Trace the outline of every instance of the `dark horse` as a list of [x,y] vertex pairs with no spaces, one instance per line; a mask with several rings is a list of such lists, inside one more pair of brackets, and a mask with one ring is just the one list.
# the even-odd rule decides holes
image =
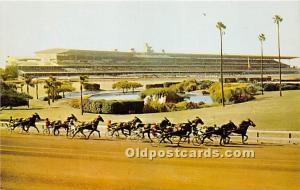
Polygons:
[[66,136],[68,136],[69,132],[71,126],[74,125],[74,121],[77,121],[77,117],[76,119],[75,115],[72,114],[68,117],[67,117],[66,121],[62,122],[61,120],[51,122],[51,126],[53,127],[53,134],[55,135],[59,135],[59,129],[62,128],[66,130]]
[[40,114],[34,113],[32,116],[26,119],[20,121],[19,125],[23,126],[22,127],[22,130],[28,133],[30,128],[31,127],[35,128],[39,134],[39,131],[35,123],[37,122],[35,121],[41,120],[40,116],[38,115]]
[[92,121],[87,123],[83,123],[82,126],[78,127],[73,136],[71,137],[74,138],[78,132],[82,133],[85,137],[86,138],[85,134],[82,132],[85,130],[89,130],[90,132],[87,138],[88,140],[90,136],[93,132],[97,131],[100,139],[100,132],[97,128],[100,121],[103,122],[105,121],[103,119],[99,114],[98,117]]
[[233,130],[232,133],[237,134],[242,136],[242,143],[245,144],[248,139],[247,132],[249,126],[255,127],[256,126],[252,120],[248,119],[249,120],[245,120],[240,123],[242,124],[239,124],[239,127]]
[[212,140],[211,138],[213,135],[220,136],[220,145],[228,144],[230,139],[229,135],[238,127],[231,121],[228,122],[230,123],[225,124],[220,127],[208,127],[205,133],[203,134],[202,141],[201,143],[203,144],[206,138]]
[[171,126],[171,122],[165,117],[161,122],[162,123],[139,123],[136,127],[136,129],[141,129],[142,139],[144,139],[146,133],[151,142],[153,142],[153,141],[150,136],[151,132],[154,137],[158,137],[160,133],[161,135],[163,130],[164,132],[165,130],[168,126]]
[[178,143],[177,141],[177,145],[178,147],[180,143],[182,138],[188,138],[188,142],[190,142],[190,135],[195,127],[199,124],[203,125],[205,123],[198,117],[191,122],[192,121],[188,121],[188,123],[183,123],[177,124],[177,125],[179,129],[176,131],[174,131],[174,128],[170,128],[166,131],[168,132],[163,133],[162,137],[160,141],[160,143],[164,141],[166,139],[173,144],[173,143],[170,138],[176,136],[180,137],[179,138]]
[[[115,132],[121,131],[123,135],[127,137],[129,135],[130,137],[131,133],[131,130],[135,128],[137,123],[142,123],[142,122],[138,117],[134,117],[134,119],[130,121],[126,122],[122,122],[114,123],[112,125],[113,129],[112,127],[112,135],[110,136],[113,136]],[[125,132],[126,129],[128,132],[128,134],[126,133]]]

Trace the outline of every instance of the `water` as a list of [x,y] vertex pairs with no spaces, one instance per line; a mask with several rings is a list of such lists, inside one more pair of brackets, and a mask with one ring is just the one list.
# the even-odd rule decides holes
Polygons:
[[[130,92],[126,93],[118,92],[101,92],[103,93],[96,94],[91,96],[90,99],[93,100],[97,100],[101,99],[108,100],[141,100],[139,93],[140,92]],[[200,103],[198,102],[203,102],[207,104],[212,104],[213,102],[210,96],[208,95],[203,95],[200,93],[186,93],[185,95],[189,96],[186,99],[185,97],[185,101],[189,102]]]
[[187,96],[188,94],[188,98],[183,99],[188,102],[192,102],[196,103],[203,102],[207,104],[212,104],[213,102],[210,96],[211,95],[203,95],[199,93],[186,93]]
[[140,92],[130,92],[126,93],[118,92],[104,92],[102,93],[93,95],[88,99],[95,100],[101,99],[108,100],[141,100],[139,93]]

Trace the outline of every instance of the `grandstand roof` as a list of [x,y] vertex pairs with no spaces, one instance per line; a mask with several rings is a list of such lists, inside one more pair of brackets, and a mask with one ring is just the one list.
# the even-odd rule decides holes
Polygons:
[[[101,54],[105,53],[117,55],[131,55],[133,54],[138,56],[139,57],[144,57],[142,56],[151,57],[156,57],[156,58],[160,57],[162,58],[171,57],[175,58],[176,57],[192,57],[197,58],[201,57],[208,58],[216,58],[221,56],[218,54],[212,54],[182,53],[157,53],[155,52],[150,54],[146,54],[143,52],[128,52],[122,51],[124,52],[118,51],[111,51],[105,50],[107,51],[93,50],[72,49],[58,48],[50,48],[52,49],[48,49],[40,51],[34,52],[37,54],[60,54],[64,53],[75,54],[80,54],[93,55],[101,53]],[[259,58],[262,56],[260,55],[240,54],[223,54],[224,58]],[[279,55],[264,55],[265,60],[266,59],[277,59]],[[282,59],[291,59],[298,58],[300,57],[294,56],[281,56]]]

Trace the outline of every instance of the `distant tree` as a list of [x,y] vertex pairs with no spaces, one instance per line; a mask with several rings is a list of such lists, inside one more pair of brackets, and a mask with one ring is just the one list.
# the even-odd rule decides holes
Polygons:
[[121,88],[124,94],[126,89],[126,92],[131,88],[130,83],[126,80],[121,80],[123,81],[119,81],[113,84],[112,87],[114,89],[118,89],[119,91]]
[[48,103],[50,106],[50,100],[51,98],[53,103],[54,102],[56,98],[57,96],[58,98],[58,90],[62,83],[59,81],[57,81],[55,77],[51,76],[49,76],[49,77],[46,81],[45,79],[45,84],[44,88],[45,88],[48,95]]
[[8,65],[4,68],[6,69],[1,69],[0,67],[0,78],[5,81],[6,80],[12,79],[16,79],[18,76],[18,69],[16,65]]
[[262,95],[264,94],[263,79],[263,43],[266,39],[265,35],[262,33],[261,33],[258,38],[260,42],[261,48],[261,83]]
[[34,85],[32,78],[33,79],[30,75],[25,75],[24,77],[24,81],[26,85],[27,93],[29,96],[29,86],[33,87]]
[[281,62],[280,47],[280,32],[279,28],[280,24],[283,20],[283,18],[282,17],[278,15],[274,15],[273,20],[276,25],[277,23],[277,35],[278,49],[279,65],[279,86],[280,96],[282,96],[282,92],[281,87],[282,89],[281,78],[281,74],[282,76],[281,69]]
[[223,41],[222,39],[223,35],[223,30],[227,29],[226,28],[226,26],[221,22],[217,22],[216,28],[217,27],[219,29],[220,37],[220,57],[221,55],[220,67],[221,83],[222,100],[222,102],[223,107],[225,106],[224,97],[224,86],[223,81],[224,83],[223,78],[223,49],[222,51]]
[[35,84],[36,95],[36,99],[40,98],[39,97],[38,90],[39,85],[38,87],[40,81],[37,79],[33,81],[34,86]]
[[136,82],[129,82],[129,85],[132,90],[133,93],[135,89],[138,88],[142,87],[144,86],[140,83]]
[[71,82],[67,81],[63,81],[59,87],[58,89],[58,93],[62,92],[63,96],[61,97],[65,98],[65,92],[71,92],[75,90],[75,88],[73,87]]

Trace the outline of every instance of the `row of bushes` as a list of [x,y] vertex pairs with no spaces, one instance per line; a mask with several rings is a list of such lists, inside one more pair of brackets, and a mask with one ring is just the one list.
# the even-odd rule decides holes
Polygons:
[[[144,101],[130,100],[97,100],[83,99],[83,108],[84,112],[90,113],[94,113],[117,114],[128,114],[139,113],[143,113],[144,105]],[[71,104],[72,106],[76,108],[80,108],[80,102],[78,99],[74,99]]]
[[[300,84],[296,83],[298,84],[294,83],[284,83],[286,84],[282,84],[282,88],[280,89],[285,90],[300,90]],[[277,83],[265,83],[264,86],[264,91],[278,91],[279,89],[279,84]]]
[[151,84],[149,84],[145,85],[146,90],[147,89],[156,88],[167,88],[171,86],[172,85],[178,84],[180,82],[164,82],[166,83]]
[[166,112],[177,111],[190,109],[194,109],[206,107],[208,106],[203,102],[197,103],[189,102],[181,101],[183,102],[173,103],[162,103],[162,104],[157,101],[152,101],[148,102],[144,107],[144,113],[151,113]]
[[214,82],[209,80],[196,81],[195,79],[190,79],[192,80],[185,80],[181,82],[168,82],[157,84],[148,84],[144,87],[146,87],[146,89],[157,88],[166,88],[171,87],[174,91],[179,92],[188,91],[192,91],[200,89],[200,90],[204,89],[208,89]]
[[[224,96],[225,102],[230,103],[239,103],[247,101],[254,99],[254,96],[257,92],[257,87],[251,84],[241,83],[225,83],[224,86]],[[214,83],[209,89],[210,95],[213,101],[216,102],[221,103],[222,100],[221,85],[220,83]]]

